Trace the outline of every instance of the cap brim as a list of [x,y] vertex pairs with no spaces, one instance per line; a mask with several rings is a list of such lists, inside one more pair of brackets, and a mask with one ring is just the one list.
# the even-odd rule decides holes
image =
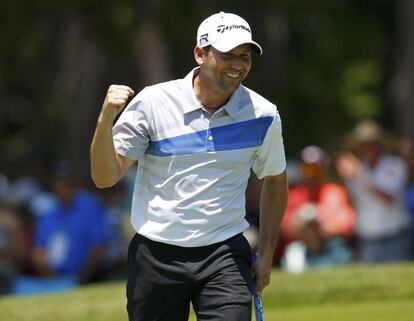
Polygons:
[[250,44],[253,50],[260,55],[262,55],[263,51],[261,46],[257,43],[253,41],[241,42],[234,42],[226,40],[227,41],[221,41],[210,44],[217,50],[222,52],[226,52],[230,51],[238,46],[245,44]]

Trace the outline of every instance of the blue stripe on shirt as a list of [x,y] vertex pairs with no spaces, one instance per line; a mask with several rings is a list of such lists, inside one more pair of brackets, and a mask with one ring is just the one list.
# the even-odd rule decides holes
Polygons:
[[[273,116],[264,117],[212,128],[208,130],[203,130],[188,134],[177,136],[156,141],[151,141],[145,153],[157,156],[167,156],[186,155],[200,153],[207,151],[224,151],[255,147],[262,144],[268,129],[273,120]],[[211,135],[213,139],[211,142],[206,138]]]

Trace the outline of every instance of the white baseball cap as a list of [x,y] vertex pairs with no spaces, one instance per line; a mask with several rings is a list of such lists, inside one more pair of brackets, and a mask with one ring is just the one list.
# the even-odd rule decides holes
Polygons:
[[210,45],[219,51],[223,52],[227,52],[242,44],[251,44],[254,50],[261,55],[263,51],[261,46],[252,40],[252,33],[249,24],[242,18],[236,14],[221,12],[212,15],[205,19],[200,25],[197,32],[197,45],[202,48]]

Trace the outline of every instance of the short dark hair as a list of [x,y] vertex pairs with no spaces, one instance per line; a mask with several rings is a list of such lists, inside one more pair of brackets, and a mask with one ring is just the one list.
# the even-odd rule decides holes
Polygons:
[[207,54],[211,49],[212,46],[210,45],[206,46],[201,48],[203,52]]

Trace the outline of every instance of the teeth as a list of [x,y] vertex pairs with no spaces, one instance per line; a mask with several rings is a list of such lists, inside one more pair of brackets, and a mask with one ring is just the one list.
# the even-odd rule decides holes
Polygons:
[[229,77],[233,78],[237,78],[241,75],[238,73],[226,73]]

